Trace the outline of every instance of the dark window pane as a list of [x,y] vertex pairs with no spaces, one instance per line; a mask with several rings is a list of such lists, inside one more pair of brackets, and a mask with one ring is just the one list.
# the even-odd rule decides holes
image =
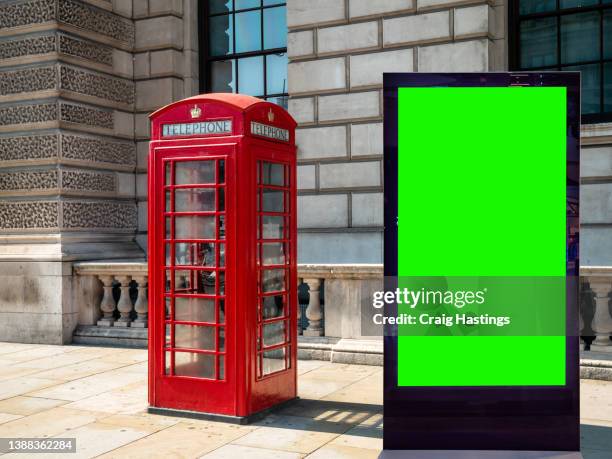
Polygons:
[[263,75],[263,56],[254,56],[256,57],[246,58],[238,60],[239,78],[239,83],[238,92],[249,95],[258,96],[262,95],[264,92]]
[[594,12],[571,15],[561,17],[561,60],[563,64],[596,60],[600,58],[599,36],[599,13]]
[[521,67],[525,69],[552,65],[556,64],[557,31],[556,18],[545,18],[522,21],[520,29],[521,36],[520,40],[521,52]]
[[264,320],[269,319],[281,317],[285,316],[285,297],[282,295],[278,295],[274,296],[268,296],[262,298],[262,315]]
[[287,67],[288,63],[287,58],[287,54],[283,54],[277,55],[275,54],[266,56],[267,64],[267,87],[266,94],[281,94],[287,92]]
[[280,291],[285,291],[285,270],[277,269],[275,270],[266,270],[262,271],[262,292],[264,293]]
[[560,8],[566,9],[567,8],[585,7],[588,6],[597,5],[599,1],[600,0],[560,0]]
[[604,67],[604,112],[612,112],[612,63],[606,63]]
[[235,6],[236,10],[246,9],[251,8],[259,7],[260,5],[260,0],[235,0]]
[[582,114],[586,114],[599,113],[601,109],[600,106],[600,93],[601,89],[600,68],[600,64],[592,64],[594,65],[562,67],[564,68],[561,70],[574,71],[581,71],[581,75],[582,89],[581,93],[582,103]]
[[211,62],[211,92],[236,92],[235,60],[229,60],[227,61],[215,61]]
[[209,41],[210,45],[209,48],[211,56],[217,56],[230,54],[233,52],[232,35],[233,34],[232,19],[232,15],[224,15],[210,18],[209,23]]
[[236,52],[238,53],[261,50],[261,11],[258,10],[241,13],[235,15],[236,39]]
[[286,8],[283,5],[283,7],[272,8],[264,10],[264,48],[269,49],[282,48],[286,47],[287,39]]
[[[604,14],[604,59],[612,59],[612,10],[607,10]],[[609,1],[612,3],[612,0]]]
[[232,11],[232,6],[233,0],[209,0],[210,14],[222,13]]
[[556,0],[520,0],[520,14],[529,14],[556,10]]

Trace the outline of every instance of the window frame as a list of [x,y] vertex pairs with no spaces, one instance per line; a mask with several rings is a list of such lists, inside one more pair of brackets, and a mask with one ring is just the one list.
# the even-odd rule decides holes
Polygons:
[[[264,10],[284,7],[286,12],[287,0],[271,5],[264,5],[262,0],[260,0],[260,6],[237,10],[233,9],[230,13],[210,13],[210,5],[208,1],[200,2],[198,17],[199,67],[199,74],[200,92],[211,92],[212,86],[212,62],[219,61],[235,61],[236,92],[239,88],[239,80],[238,60],[243,58],[256,57],[263,57],[263,94],[257,96],[265,99],[276,98],[288,98],[288,84],[284,93],[268,93],[268,68],[267,57],[271,55],[287,54],[287,47],[264,49]],[[236,52],[236,31],[233,27],[232,42],[233,53],[219,56],[211,56],[209,48],[209,18],[227,15],[231,17],[234,22],[237,12],[242,13],[260,10],[260,37],[262,49],[258,50],[239,53]]]
[[[612,11],[612,3],[604,4],[600,0],[598,4],[582,7],[560,8],[560,0],[556,0],[556,8],[550,11],[526,14],[520,15],[520,0],[510,0],[508,8],[509,19],[508,24],[509,34],[508,41],[509,70],[514,71],[536,72],[545,71],[561,71],[561,67],[577,66],[595,64],[600,64],[600,93],[599,98],[600,110],[604,110],[604,92],[605,88],[604,71],[604,64],[612,64],[612,58],[604,59],[604,11]],[[595,60],[578,62],[564,65],[561,64],[561,17],[589,12],[599,12],[601,16],[599,22],[599,59]],[[534,68],[526,69],[521,68],[521,44],[520,25],[522,20],[537,19],[555,18],[557,22],[556,64]],[[612,111],[608,112],[601,111],[597,113],[581,114],[581,120],[583,124],[591,124],[612,122]]]

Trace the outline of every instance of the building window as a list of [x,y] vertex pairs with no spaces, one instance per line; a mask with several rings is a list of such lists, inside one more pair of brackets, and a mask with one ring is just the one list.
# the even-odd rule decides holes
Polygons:
[[511,43],[510,66],[514,70],[582,71],[582,108],[583,122],[587,123],[612,121],[612,0],[515,0],[511,5]]
[[202,52],[201,73],[204,77],[201,86],[210,92],[229,92],[246,94],[262,98],[278,104],[286,108],[288,99],[287,80],[287,43],[286,2],[277,0],[210,0],[201,4],[204,8],[200,23],[200,41]]

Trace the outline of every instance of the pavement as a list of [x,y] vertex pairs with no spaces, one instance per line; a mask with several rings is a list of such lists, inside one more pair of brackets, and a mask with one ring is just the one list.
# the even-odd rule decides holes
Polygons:
[[[66,457],[72,458],[179,458],[236,459],[240,458],[291,459],[377,458],[382,448],[382,367],[340,364],[320,361],[298,361],[300,401],[252,425],[244,426],[147,414],[147,351],[104,347],[34,345],[0,342],[0,437],[39,438],[77,438],[77,452],[73,454],[34,454],[35,459]],[[612,381],[583,380],[581,385],[583,449],[584,459],[612,459]],[[24,459],[25,454],[5,454],[2,458]]]

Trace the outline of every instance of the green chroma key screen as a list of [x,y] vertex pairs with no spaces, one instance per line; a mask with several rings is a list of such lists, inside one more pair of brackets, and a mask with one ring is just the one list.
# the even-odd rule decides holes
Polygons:
[[[564,287],[566,268],[566,87],[514,87],[456,87],[398,88],[398,277],[447,277],[531,278],[539,286],[538,279],[562,279]],[[459,335],[434,336],[402,334],[398,337],[398,386],[560,386],[566,383],[565,332],[553,336],[523,333],[519,336]],[[566,311],[563,293],[547,312],[549,320],[564,324]],[[520,299],[527,292],[519,288],[514,299],[516,319],[528,319],[532,311]]]

